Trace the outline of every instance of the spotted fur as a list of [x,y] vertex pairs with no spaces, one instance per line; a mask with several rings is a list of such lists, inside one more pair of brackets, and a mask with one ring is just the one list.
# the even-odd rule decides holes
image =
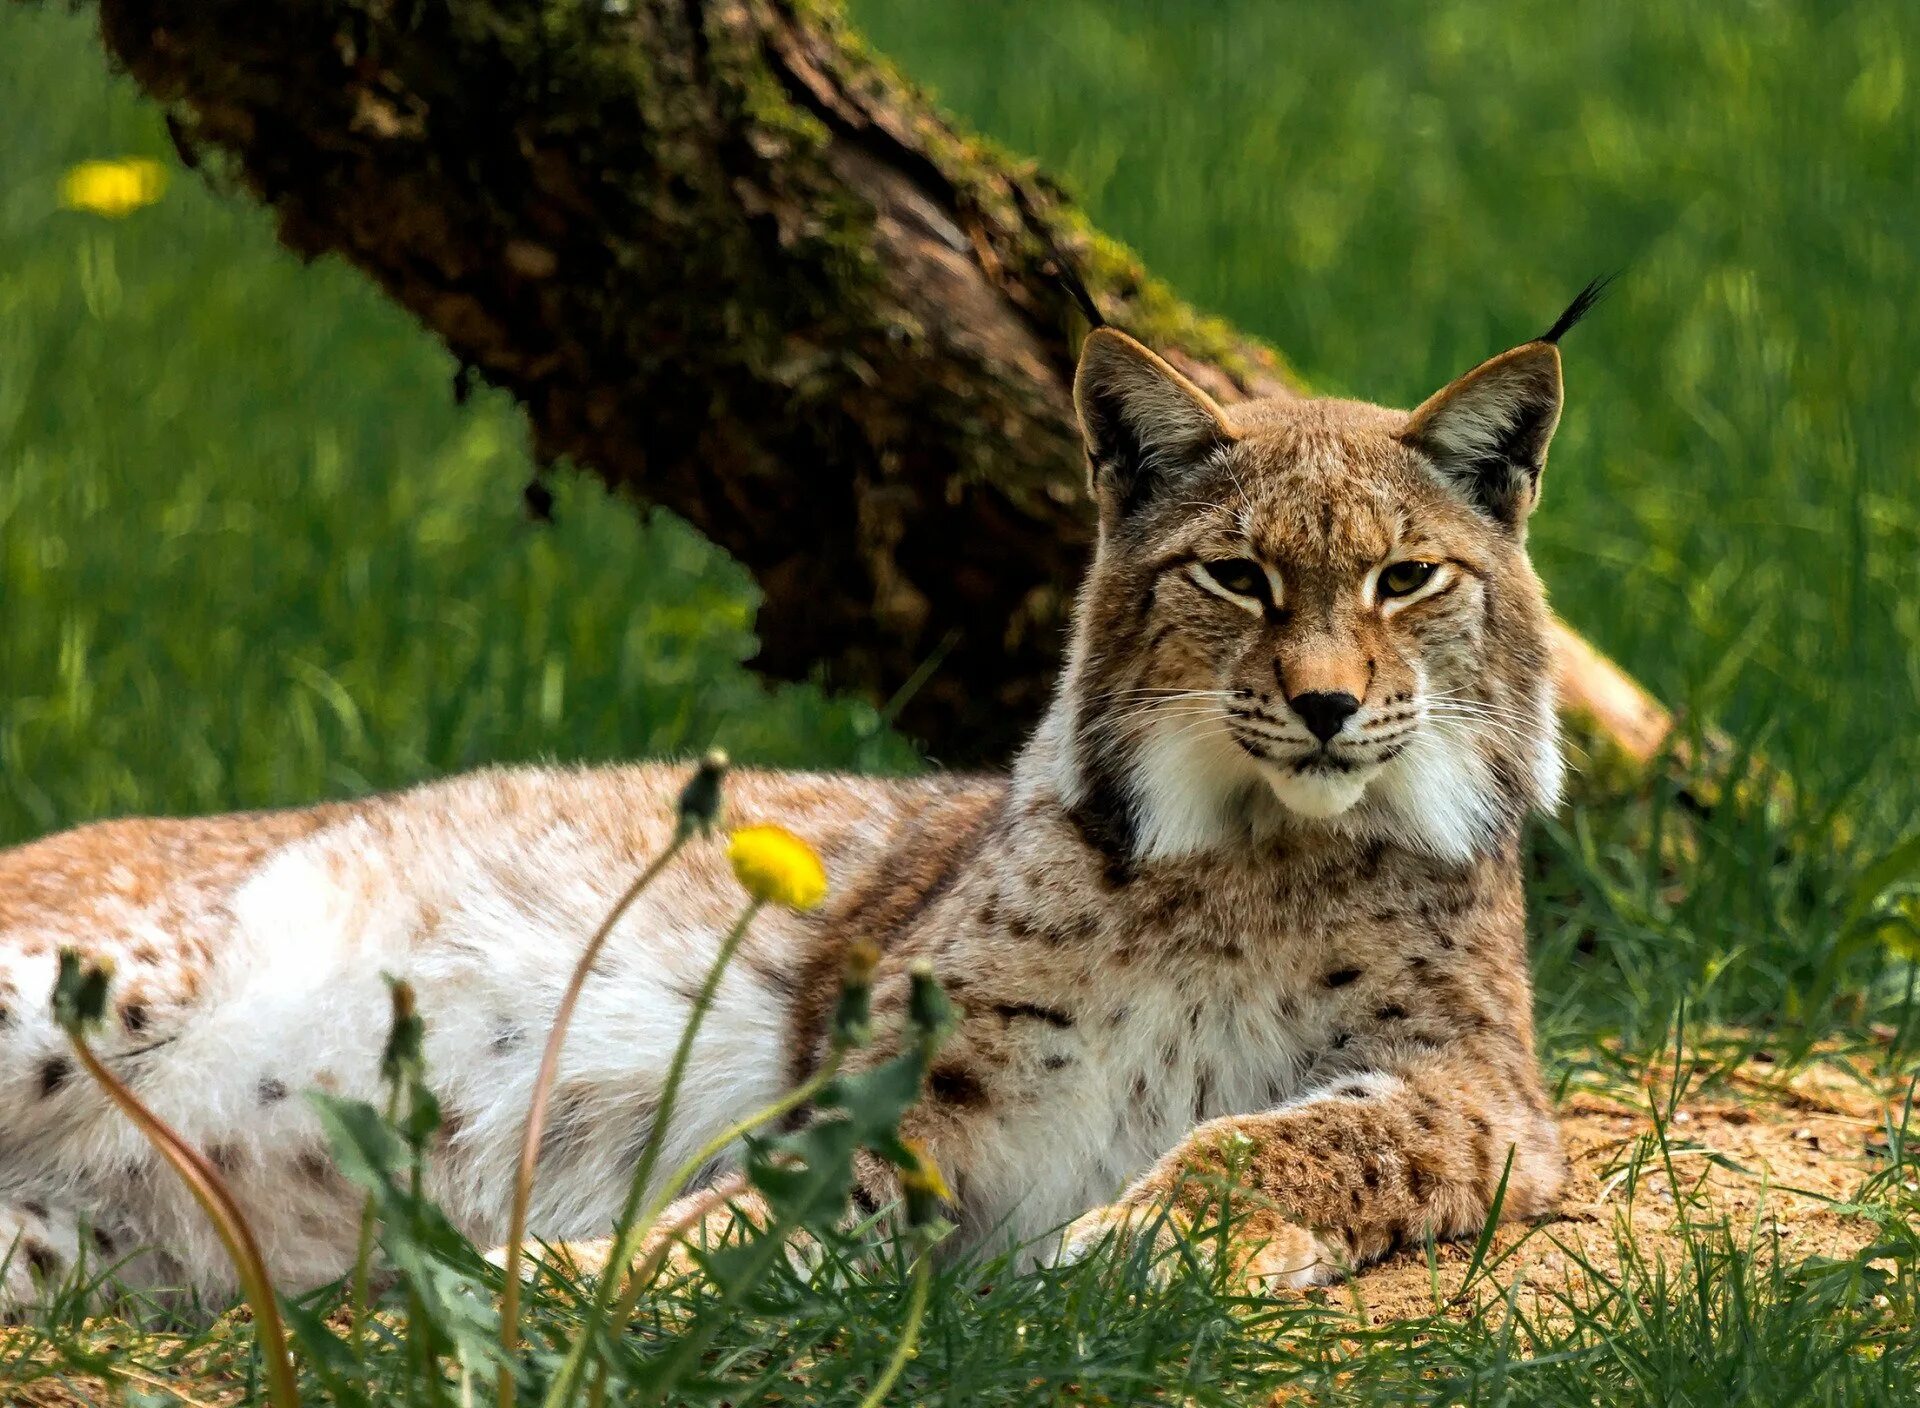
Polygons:
[[[1409,1239],[1477,1230],[1504,1179],[1508,1215],[1544,1212],[1563,1177],[1555,1125],[1535,1067],[1519,853],[1523,817],[1556,801],[1560,776],[1542,595],[1523,545],[1560,399],[1560,356],[1544,339],[1496,357],[1409,414],[1344,400],[1284,399],[1223,408],[1138,343],[1108,329],[1089,337],[1076,388],[1101,528],[1055,701],[1008,775],[901,780],[746,772],[730,781],[732,819],[784,823],[821,849],[835,888],[821,912],[764,915],[719,991],[666,1140],[664,1168],[816,1067],[847,944],[877,944],[876,1010],[883,1033],[902,1015],[909,964],[928,959],[964,1014],[909,1121],[948,1174],[961,1241],[1038,1238],[1070,1221],[1069,1255],[1160,1217],[1197,1215],[1196,1188],[1233,1179],[1248,1206],[1238,1256],[1246,1275],[1268,1284],[1311,1284]],[[503,1235],[512,1161],[542,1037],[579,948],[630,876],[667,841],[676,768],[490,771],[355,803],[265,815],[97,824],[0,855],[0,1207],[0,1238],[19,1238],[4,1293],[17,1302],[73,1255],[83,1224],[120,1246],[155,1245],[146,1274],[219,1292],[231,1284],[215,1238],[135,1134],[75,1070],[46,1012],[57,947],[72,943],[115,960],[117,1007],[102,1050],[137,1092],[227,1170],[286,1288],[341,1275],[354,1249],[358,1200],[330,1166],[303,1089],[372,1096],[387,1010],[383,972],[411,978],[428,1021],[428,1060],[448,1121],[434,1163],[434,1192],[476,1240]],[[660,1082],[697,982],[740,903],[716,840],[696,843],[618,927],[587,990],[561,1063],[531,1225],[549,1243],[603,1234],[659,1107]],[[672,1219],[682,1229],[727,1216],[725,1178]],[[887,1170],[863,1171],[864,1206],[893,1198]]]

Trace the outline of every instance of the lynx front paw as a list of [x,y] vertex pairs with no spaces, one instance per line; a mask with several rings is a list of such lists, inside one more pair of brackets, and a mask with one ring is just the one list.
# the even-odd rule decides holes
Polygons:
[[[1070,1224],[1063,1236],[1058,1262],[1075,1263],[1111,1246],[1124,1253],[1151,1237],[1150,1272],[1157,1280],[1166,1278],[1189,1257],[1202,1269],[1218,1266],[1224,1241],[1217,1233],[1194,1236],[1194,1222],[1188,1213],[1160,1205],[1123,1202],[1095,1209]],[[1237,1215],[1224,1245],[1229,1272],[1253,1293],[1305,1289],[1331,1282],[1342,1273],[1342,1263],[1333,1248],[1317,1233],[1265,1210]]]
[[1116,1253],[1125,1254],[1150,1237],[1154,1274],[1162,1276],[1175,1246],[1191,1230],[1188,1218],[1180,1210],[1122,1202],[1093,1209],[1070,1224],[1063,1234],[1058,1263],[1074,1264],[1111,1247]]
[[1330,1283],[1345,1274],[1346,1258],[1333,1244],[1314,1230],[1267,1212],[1254,1212],[1235,1226],[1230,1244],[1234,1254],[1234,1272],[1253,1294],[1281,1290],[1302,1290]]

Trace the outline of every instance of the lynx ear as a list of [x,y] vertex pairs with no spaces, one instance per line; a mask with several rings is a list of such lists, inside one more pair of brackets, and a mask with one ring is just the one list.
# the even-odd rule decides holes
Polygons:
[[1557,347],[1543,338],[1498,355],[1439,391],[1413,412],[1399,439],[1425,455],[1445,479],[1485,513],[1511,528],[1519,529],[1536,503],[1550,439],[1557,425],[1562,404],[1561,362]]
[[1108,327],[1091,332],[1083,345],[1074,387],[1075,404],[1088,453],[1093,491],[1102,504],[1125,516],[1149,500],[1186,466],[1235,439],[1218,405],[1201,389],[1133,338]]

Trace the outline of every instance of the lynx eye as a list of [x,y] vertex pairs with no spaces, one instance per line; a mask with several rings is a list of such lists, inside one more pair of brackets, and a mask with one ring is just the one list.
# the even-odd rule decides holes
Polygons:
[[1413,560],[1405,560],[1390,564],[1380,572],[1378,579],[1378,594],[1382,599],[1408,596],[1426,584],[1433,576],[1438,567],[1435,563]]
[[1268,597],[1269,582],[1266,572],[1258,563],[1244,557],[1209,561],[1200,564],[1202,571],[1222,590],[1233,595],[1250,598],[1264,602]]

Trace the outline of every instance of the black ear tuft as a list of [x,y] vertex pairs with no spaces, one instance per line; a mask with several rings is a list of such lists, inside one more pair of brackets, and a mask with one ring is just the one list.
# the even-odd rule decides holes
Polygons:
[[1555,345],[1598,304],[1618,276],[1614,274],[1597,278],[1587,284],[1548,330],[1534,340]]
[[1042,232],[1047,241],[1049,254],[1048,261],[1042,267],[1042,272],[1050,274],[1068,294],[1080,310],[1090,328],[1096,330],[1110,325],[1084,282],[1076,265],[1062,251],[1052,233],[1043,228]]

